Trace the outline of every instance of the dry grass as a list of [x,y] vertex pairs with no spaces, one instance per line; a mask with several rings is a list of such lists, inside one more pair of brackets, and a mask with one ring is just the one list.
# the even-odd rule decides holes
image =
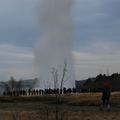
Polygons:
[[[65,112],[61,115],[63,115],[63,120],[119,120],[120,118],[120,112],[77,112],[65,111],[67,112],[63,111]],[[0,115],[0,120],[48,120],[46,119],[51,120],[55,120],[55,114],[51,112],[51,114],[50,112],[48,118],[46,118],[45,114],[41,112],[21,112],[17,113],[5,112],[1,112]],[[15,117],[15,114],[17,114],[17,117]]]
[[[101,99],[101,93],[82,93],[78,94],[70,94],[62,95],[61,98],[62,103],[70,105],[98,105],[100,103]],[[0,97],[0,104],[1,102],[6,103],[4,102],[11,103],[15,103],[19,102],[24,103],[32,102],[47,103],[51,104],[52,103],[56,103],[56,99],[55,95],[48,95],[46,96],[40,96],[24,97]],[[111,104],[115,105],[119,105],[120,103],[120,92],[113,92],[111,95]]]
[[84,106],[89,105],[98,105],[100,102],[101,98],[101,94],[99,93],[82,93],[78,94],[70,94],[72,95],[69,94],[63,97],[66,97],[64,99],[69,103],[67,104],[74,105],[79,105],[83,106],[86,105]]
[[[83,106],[98,106],[101,102],[101,93],[82,93],[78,94],[68,94],[64,96],[63,95],[63,100],[65,100],[68,105],[73,105],[74,106],[78,105]],[[114,92],[110,94],[112,95],[111,96],[110,101],[113,106],[120,106],[120,92]]]
[[[56,120],[55,117],[55,109],[54,109],[50,107],[55,106],[55,95],[47,95],[49,96],[31,97],[1,97],[0,100],[2,102],[0,108],[0,120]],[[105,112],[97,110],[98,111],[83,111],[80,109],[79,111],[79,107],[82,106],[97,106],[100,104],[101,98],[101,93],[81,93],[79,94],[70,94],[62,95],[61,98],[63,105],[60,105],[61,108],[63,108],[59,110],[59,116],[60,120],[119,120],[120,118],[120,111],[116,112]],[[111,96],[111,102],[112,106],[116,106],[120,108],[120,92],[113,92]],[[2,104],[6,104],[8,105],[4,107],[4,105],[2,108]],[[77,111],[73,109],[77,107],[78,110]],[[47,109],[47,106],[49,106],[49,109]]]

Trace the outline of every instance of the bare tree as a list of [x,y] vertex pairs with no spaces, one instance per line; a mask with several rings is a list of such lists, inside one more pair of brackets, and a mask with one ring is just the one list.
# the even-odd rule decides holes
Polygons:
[[56,68],[52,68],[52,72],[51,72],[53,76],[54,84],[54,89],[55,89],[59,88],[58,79],[58,70]]
[[15,90],[16,88],[16,82],[13,76],[12,75],[8,83],[9,86],[11,91]]
[[62,77],[60,83],[61,95],[63,92],[63,86],[66,80],[65,81],[65,77],[67,72],[67,62],[68,61],[64,60],[64,64],[62,73]]
[[[61,117],[60,116],[62,113],[61,105],[62,101],[61,98],[62,100],[61,96],[62,97],[61,95],[63,92],[64,83],[69,79],[66,79],[67,71],[67,62],[65,59],[64,61],[63,69],[61,73],[61,77],[61,79],[59,75],[60,75],[59,73],[60,71],[59,72],[57,68],[52,68],[52,72],[51,73],[53,77],[54,83],[54,89],[60,88],[58,89],[60,89],[60,93],[58,92],[57,94],[57,91],[55,95],[56,99],[56,104],[55,113],[56,117],[55,115],[56,120],[57,120]],[[60,87],[59,85],[60,83]],[[62,117],[61,118],[62,120]]]
[[63,93],[63,91],[64,83],[69,79],[65,79],[65,78],[67,74],[67,62],[68,61],[64,60],[64,64],[61,76],[61,79],[58,79],[59,74],[57,73],[59,73],[58,69],[54,68],[52,68],[52,72],[51,72],[53,77],[54,83],[54,89],[55,89],[59,88],[59,84],[60,84],[60,91],[61,89]]

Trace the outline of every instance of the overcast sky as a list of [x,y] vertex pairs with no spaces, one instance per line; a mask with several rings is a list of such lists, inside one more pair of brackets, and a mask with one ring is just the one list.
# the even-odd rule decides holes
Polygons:
[[[110,73],[116,72],[120,72],[120,32],[120,13],[119,15],[120,7],[120,0],[74,0],[75,2],[72,10],[73,22],[73,54],[75,61],[75,67],[76,79],[85,79],[89,77],[93,77],[100,73],[106,73],[106,70],[109,69]],[[34,69],[34,56],[33,52],[36,42],[40,37],[39,13],[39,8],[40,0],[0,0],[0,80],[9,80],[10,76],[14,76],[18,79],[23,78],[31,78],[35,77]]]

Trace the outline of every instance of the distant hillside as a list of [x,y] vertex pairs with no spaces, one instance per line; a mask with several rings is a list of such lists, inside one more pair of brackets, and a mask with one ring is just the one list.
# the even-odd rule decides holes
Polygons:
[[110,83],[111,89],[113,91],[120,91],[120,74],[119,73],[115,73],[110,76],[106,76],[104,73],[104,75],[100,74],[94,78],[88,78],[87,80],[81,81],[76,81],[76,88],[78,92],[83,91],[83,92],[86,91],[101,91],[101,90],[103,87],[103,81],[106,79],[108,79]]

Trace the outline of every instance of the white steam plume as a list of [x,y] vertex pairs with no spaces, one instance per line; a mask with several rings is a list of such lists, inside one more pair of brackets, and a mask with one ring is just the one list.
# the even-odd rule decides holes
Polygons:
[[53,85],[53,78],[51,72],[53,67],[54,68],[58,70],[59,78],[59,80],[62,76],[62,72],[64,64],[64,60],[68,61],[67,62],[67,73],[66,78],[69,77],[68,79],[69,79],[67,83],[66,82],[66,87],[73,87],[74,82],[74,78],[72,54],[72,19],[71,14],[72,4],[73,4],[72,0],[43,0],[41,1],[40,12],[40,21],[41,31],[42,35],[39,41],[36,46],[35,53],[36,61],[37,71],[39,75],[40,80],[39,87],[40,87],[44,88],[46,84],[46,87],[52,87]]

